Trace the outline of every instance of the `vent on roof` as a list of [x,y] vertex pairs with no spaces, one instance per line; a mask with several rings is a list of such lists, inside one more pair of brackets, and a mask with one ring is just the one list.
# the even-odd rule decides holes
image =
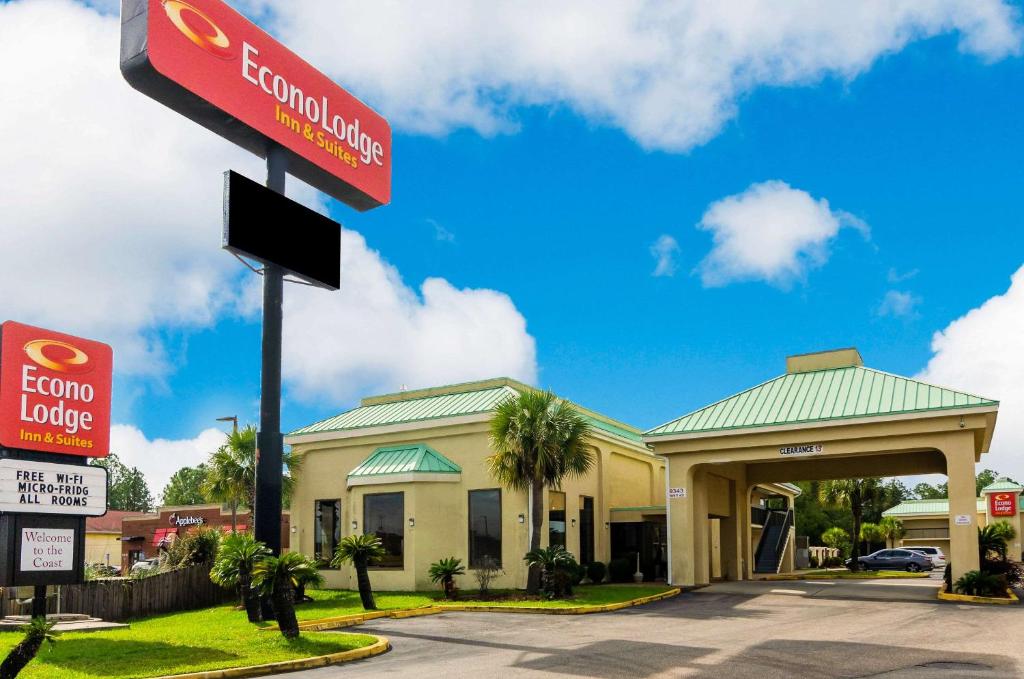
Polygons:
[[863,366],[863,361],[859,352],[856,348],[847,348],[789,356],[786,360],[786,371],[790,374],[858,366]]

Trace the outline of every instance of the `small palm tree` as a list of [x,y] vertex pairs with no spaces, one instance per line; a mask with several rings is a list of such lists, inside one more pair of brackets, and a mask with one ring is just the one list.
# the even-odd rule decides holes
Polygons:
[[362,605],[365,610],[376,610],[371,584],[368,575],[368,567],[371,561],[383,557],[386,553],[380,539],[376,535],[370,534],[348,536],[342,539],[337,548],[331,564],[336,567],[344,563],[352,563],[357,573],[357,582]]
[[838,550],[841,556],[844,556],[849,545],[849,535],[844,529],[834,526],[823,532],[821,536],[822,542],[829,548]]
[[891,516],[883,517],[879,525],[885,540],[887,541],[887,547],[895,547],[897,541],[901,539],[905,534],[905,530],[902,522],[898,519]]
[[866,545],[869,552],[874,544],[883,542],[886,538],[884,533],[880,525],[874,523],[866,522],[861,525],[859,534],[860,538]]
[[224,539],[210,575],[212,581],[220,586],[238,588],[249,622],[259,622],[262,617],[258,590],[252,586],[252,574],[257,563],[272,554],[265,544],[258,541],[249,533],[233,533]]
[[431,564],[428,573],[432,582],[437,583],[441,583],[446,600],[454,597],[455,588],[454,577],[464,575],[466,569],[461,563],[461,559],[454,557],[444,558],[437,562]]
[[262,594],[269,597],[280,631],[285,638],[291,639],[299,636],[299,629],[294,607],[294,596],[295,588],[300,581],[311,576],[308,571],[313,570],[313,576],[318,575],[314,566],[305,556],[296,552],[289,552],[278,557],[270,556],[258,561],[253,569],[252,584],[259,589]]
[[25,638],[15,646],[0,665],[0,679],[14,679],[37,654],[44,641],[52,645],[59,634],[53,628],[55,623],[46,621],[45,617],[37,617],[23,627],[26,633]]
[[[530,390],[498,403],[491,421],[491,445],[496,452],[487,459],[492,476],[505,487],[512,490],[531,493],[530,514],[531,535],[530,552],[540,549],[543,520],[543,492],[545,487],[558,488],[566,477],[581,477],[587,474],[595,464],[595,457],[588,443],[592,430],[591,425],[572,405],[549,392],[539,392]],[[527,588],[530,593],[536,593],[540,585],[541,571],[539,564],[530,564]]]
[[[874,501],[878,496],[882,486],[880,479],[876,478],[852,478],[848,479],[824,481],[819,487],[819,500],[823,505],[849,509],[853,516],[853,535],[859,538],[864,507]],[[860,539],[852,540],[851,570],[856,571],[860,570]]]
[[978,536],[980,559],[982,563],[994,555],[1001,561],[1007,561],[1007,543],[1016,536],[1016,532],[1012,525],[1005,521],[998,521],[978,529]]
[[542,574],[541,588],[549,598],[558,598],[571,593],[571,573],[577,565],[574,557],[562,545],[555,545],[547,548],[538,548],[527,553],[524,558],[528,566],[538,568]]

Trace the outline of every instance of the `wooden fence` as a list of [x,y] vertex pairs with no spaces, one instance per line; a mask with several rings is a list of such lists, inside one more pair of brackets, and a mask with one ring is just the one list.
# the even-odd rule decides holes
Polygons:
[[[227,603],[235,599],[235,594],[216,585],[209,578],[209,566],[196,565],[139,579],[125,578],[113,578],[90,581],[82,584],[60,587],[59,603],[53,587],[47,602],[47,613],[80,613],[110,621],[123,621],[157,614],[197,609]],[[29,614],[31,602],[19,604],[16,600],[4,598],[7,609],[4,614]]]

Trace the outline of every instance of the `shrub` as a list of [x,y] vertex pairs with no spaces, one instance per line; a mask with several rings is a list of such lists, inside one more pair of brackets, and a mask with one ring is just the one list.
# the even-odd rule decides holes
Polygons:
[[587,564],[586,569],[587,577],[595,584],[603,583],[607,570],[605,564],[600,561],[595,561]]
[[1019,565],[1011,561],[985,560],[981,565],[981,571],[995,576],[1002,577],[1009,586],[1019,586],[1024,584],[1024,573]]
[[242,603],[245,607],[249,622],[259,622],[261,618],[261,611],[258,594],[251,585],[252,574],[256,564],[271,553],[264,543],[258,541],[249,533],[233,533],[224,538],[222,546],[211,570],[210,577],[213,582],[227,588],[236,588],[239,592]]
[[815,569],[819,567],[819,562],[817,557],[812,554],[809,558],[809,564],[810,568]]
[[175,540],[168,549],[165,565],[167,569],[179,568],[199,564],[213,564],[216,558],[220,543],[221,531],[214,528],[200,527],[193,528]]
[[36,617],[21,629],[26,633],[24,638],[9,653],[0,665],[0,677],[14,679],[36,655],[42,644],[46,642],[52,645],[59,633],[54,630],[55,622],[46,620],[45,617]]
[[486,556],[481,559],[480,563],[474,570],[474,575],[477,581],[480,596],[489,594],[491,581],[496,577],[503,572],[498,565],[497,560],[490,556]]
[[997,576],[977,570],[967,571],[954,585],[954,592],[976,596],[993,596],[1002,594],[1005,586],[1005,580]]
[[432,582],[441,584],[446,599],[454,598],[456,589],[454,578],[465,573],[465,567],[461,564],[461,559],[452,556],[440,560],[430,565],[428,573]]
[[624,582],[631,582],[635,568],[635,558],[623,557],[619,557],[611,560],[608,566],[610,580],[617,583]]

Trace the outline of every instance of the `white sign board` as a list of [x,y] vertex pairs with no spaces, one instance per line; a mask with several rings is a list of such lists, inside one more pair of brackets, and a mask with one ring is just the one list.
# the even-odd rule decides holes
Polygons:
[[969,515],[956,515],[954,521],[956,525],[970,525],[970,519]]
[[686,498],[686,488],[668,488],[668,498],[673,499]]
[[822,454],[825,447],[821,444],[809,443],[811,444],[797,444],[780,447],[778,452],[782,456],[797,456]]
[[20,568],[22,572],[55,571],[72,571],[74,567],[74,553],[75,533],[74,529],[34,528],[22,528],[21,537]]
[[1,459],[0,464],[0,512],[12,512],[96,516],[103,516],[107,510],[107,472],[103,467],[59,464],[10,459]]

